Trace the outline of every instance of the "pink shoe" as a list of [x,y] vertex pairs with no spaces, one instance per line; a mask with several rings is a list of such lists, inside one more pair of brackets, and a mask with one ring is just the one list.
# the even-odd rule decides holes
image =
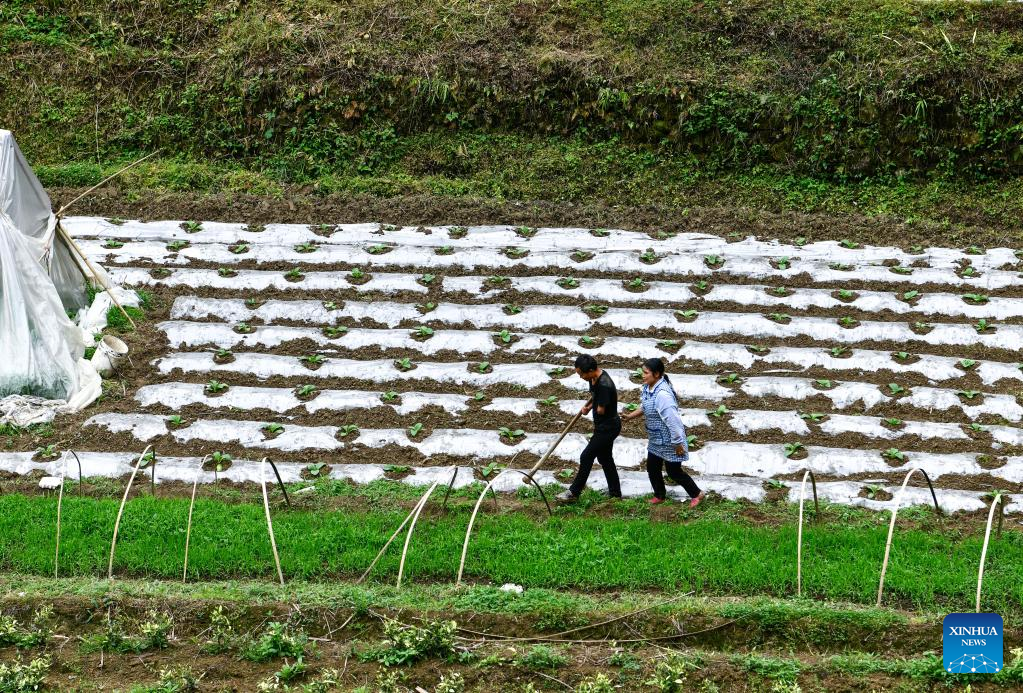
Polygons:
[[667,499],[663,498],[654,497],[650,499],[649,498],[648,503],[652,505],[657,505],[666,502],[666,500]]
[[697,497],[691,499],[690,504],[690,509],[694,509],[704,498],[704,493],[700,492]]

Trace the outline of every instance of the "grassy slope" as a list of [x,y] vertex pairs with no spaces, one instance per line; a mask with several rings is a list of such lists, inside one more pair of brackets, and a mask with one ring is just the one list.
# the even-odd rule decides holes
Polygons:
[[717,203],[783,210],[888,214],[904,219],[1013,228],[1023,220],[1020,183],[1011,178],[1022,162],[1023,96],[1016,87],[1023,75],[1023,19],[1002,3],[832,2],[638,2],[634,0],[488,3],[487,9],[442,2],[374,1],[222,4],[190,0],[156,4],[80,1],[59,4],[15,0],[0,8],[0,113],[52,187],[87,185],[136,152],[164,146],[163,159],[121,182],[126,190],[163,189],[289,194],[304,191],[571,201],[593,200],[679,209]]
[[[699,594],[788,594],[794,591],[795,528],[762,526],[701,517],[681,524],[587,516],[559,517],[539,524],[519,514],[480,518],[467,563],[467,574],[475,579],[556,588],[694,589]],[[275,514],[275,530],[285,573],[293,579],[360,574],[402,518],[402,514],[384,511],[353,513],[297,510]],[[961,610],[972,604],[980,538],[909,529],[898,533],[885,587],[888,597],[926,609],[939,605]],[[189,568],[204,579],[271,575],[273,566],[261,507],[203,499],[197,504]],[[875,597],[884,535],[880,530],[833,523],[808,529],[805,540],[805,590],[814,597],[870,604]],[[118,544],[116,570],[121,573],[170,578],[180,574],[187,500],[141,497],[128,503]],[[11,495],[0,498],[0,536],[5,537],[1,555],[4,569],[45,574],[52,569],[56,500]],[[92,576],[105,570],[117,501],[65,498],[61,555],[62,572]],[[407,567],[414,579],[452,580],[456,569],[466,522],[464,513],[422,519],[410,549]],[[1019,613],[1023,593],[1016,569],[1023,557],[1019,533],[1009,533],[994,543],[985,578],[985,605],[1004,613]],[[377,567],[378,576],[396,574],[398,555],[393,551]]]

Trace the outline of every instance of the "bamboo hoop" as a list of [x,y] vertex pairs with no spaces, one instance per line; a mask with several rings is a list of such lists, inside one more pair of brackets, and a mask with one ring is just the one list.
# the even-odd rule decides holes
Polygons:
[[61,530],[62,499],[64,490],[64,483],[66,476],[68,451],[65,451],[62,457],[62,470],[58,498],[56,522],[56,536],[55,545],[56,543],[54,562],[54,578],[58,577],[58,565],[60,544]]
[[980,614],[980,603],[983,577],[987,552],[991,531],[992,523],[996,506],[1002,507],[1002,493],[996,493],[992,501],[986,528],[980,561],[978,576],[978,582],[976,594],[976,612]]
[[933,486],[926,472],[920,468],[912,468],[906,475],[898,493],[895,497],[885,549],[884,558],[880,576],[878,594],[876,604],[877,608],[881,606],[885,577],[889,559],[893,533],[897,515],[907,484],[914,473],[919,472],[923,475],[930,489],[936,510],[940,521],[941,511],[937,501]]
[[423,498],[413,517],[406,536],[400,561],[396,587],[400,588],[408,549],[410,544],[411,537],[414,531],[416,524],[423,509],[425,508],[427,501],[432,493],[441,482],[435,481]]
[[356,582],[355,584],[359,584],[364,581],[391,544],[398,535],[405,527],[421,504],[425,503],[428,494],[424,494],[412,509],[401,524],[395,531],[378,553],[369,566]]
[[[526,484],[530,483],[534,475],[545,462],[579,420],[583,413],[582,408],[572,418],[558,437],[533,467],[523,477],[522,482]],[[593,397],[587,398],[587,404],[591,401]]]
[[272,524],[266,487],[266,477],[265,472],[267,459],[265,456],[260,464],[261,474],[261,483],[264,506],[268,529],[269,537],[275,561],[276,568],[281,586],[285,584]]
[[499,474],[492,480],[487,485],[483,490],[477,500],[470,518],[463,544],[459,567],[456,580],[456,588],[460,587],[462,579],[469,544],[473,527],[480,507],[486,495],[487,491],[491,489],[493,485],[501,475]]
[[797,546],[797,596],[801,596],[801,574],[802,552],[803,522],[804,510],[805,490],[807,478],[810,478],[812,486],[815,505],[815,511],[814,522],[819,521],[819,508],[815,478],[811,470],[807,469],[804,474],[802,481],[801,487],[799,509],[799,520]]
[[202,473],[204,464],[212,455],[205,455],[202,459],[196,473],[193,485],[186,529],[186,539],[184,555],[183,583],[187,582],[187,572],[190,542],[190,535],[192,526],[193,512],[197,491],[197,487],[199,479]]
[[113,580],[113,564],[117,539],[122,516],[131,487],[138,472],[142,460],[145,456],[154,446],[148,445],[145,449],[136,462],[122,499],[116,519],[112,539],[108,565],[108,579]]

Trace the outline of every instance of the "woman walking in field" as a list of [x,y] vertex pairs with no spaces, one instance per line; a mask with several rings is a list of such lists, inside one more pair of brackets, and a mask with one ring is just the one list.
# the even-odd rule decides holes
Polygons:
[[682,485],[690,497],[690,508],[695,508],[705,496],[690,475],[682,469],[682,463],[688,461],[688,449],[685,430],[680,417],[677,397],[665,371],[664,362],[658,358],[651,358],[642,365],[643,385],[641,391],[641,407],[630,413],[622,414],[622,418],[631,419],[644,415],[648,439],[647,473],[655,496],[650,501],[651,505],[666,501],[666,489],[662,473],[662,466],[673,480]]

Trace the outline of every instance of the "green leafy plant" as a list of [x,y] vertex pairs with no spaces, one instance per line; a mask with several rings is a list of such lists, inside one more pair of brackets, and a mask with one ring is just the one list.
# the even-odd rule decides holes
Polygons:
[[339,426],[336,436],[342,438],[347,437],[350,435],[356,434],[360,431],[358,425],[352,424],[347,424]]
[[800,442],[796,441],[797,442],[785,443],[784,445],[785,457],[790,458],[795,455],[805,450],[805,446]]
[[515,229],[515,234],[523,238],[529,239],[536,235],[538,229],[534,227],[520,226]]
[[904,387],[896,383],[889,383],[888,386],[889,393],[892,395],[898,395],[903,394],[907,391]]
[[883,458],[890,460],[895,460],[900,462],[904,462],[906,458],[906,455],[898,449],[893,447],[885,450],[881,453]]
[[382,467],[383,471],[388,473],[397,474],[404,474],[410,471],[411,467],[405,465],[387,464]]
[[285,278],[290,281],[299,281],[304,279],[304,275],[299,268],[295,267],[290,270],[284,274]]
[[512,333],[507,330],[503,330],[494,336],[501,342],[505,344],[511,343],[514,337]]
[[982,394],[981,392],[974,390],[959,390],[955,393],[960,397],[967,400],[972,400],[976,398]]
[[418,326],[412,333],[414,337],[422,339],[428,339],[434,335],[434,330],[427,326]]
[[166,245],[166,249],[173,252],[176,252],[188,247],[189,247],[190,243],[185,240],[174,240]]
[[37,448],[35,452],[36,456],[42,459],[56,459],[60,454],[56,444],[47,444]]
[[789,295],[793,292],[790,289],[784,286],[779,286],[771,289],[770,293],[780,297],[784,297]]
[[829,352],[832,357],[840,358],[848,355],[851,353],[849,348],[845,346],[836,346],[829,349]]
[[791,266],[791,262],[789,257],[785,256],[777,259],[775,263],[775,267],[779,270],[787,270]]
[[229,246],[229,251],[235,254],[242,254],[247,253],[250,249],[250,245],[243,243],[238,243],[233,245]]
[[381,396],[382,400],[388,403],[395,402],[399,398],[399,394],[395,391],[385,391]]
[[105,219],[106,223],[116,226],[120,226],[125,224],[126,220],[116,217]]
[[584,311],[588,313],[592,313],[594,315],[602,315],[606,314],[609,308],[605,305],[592,304],[584,306]]
[[911,290],[905,292],[901,294],[901,298],[906,301],[912,301],[917,299],[921,297],[921,292],[917,290]]
[[248,334],[254,332],[255,328],[247,322],[239,322],[234,326],[234,331],[241,334]]
[[686,320],[691,320],[695,319],[699,315],[698,311],[691,309],[686,309],[684,310],[676,310],[675,313],[677,317],[680,317]]
[[640,277],[636,277],[626,282],[626,287],[632,289],[637,290],[645,288],[646,285],[644,280]]
[[527,249],[516,247],[510,247],[505,250],[506,255],[513,258],[518,258],[523,256],[528,255],[529,251]]
[[826,418],[828,414],[816,412],[803,412],[799,414],[801,419],[810,421],[813,423],[818,423],[822,422]]
[[510,284],[511,280],[509,277],[500,275],[491,275],[486,279],[486,283],[490,285],[497,286],[501,286],[505,285]]
[[974,324],[974,328],[978,333],[982,333],[994,328],[993,322],[982,318],[978,322]]
[[558,402],[558,398],[552,395],[538,401],[539,406],[555,406]]
[[222,382],[215,379],[211,379],[205,386],[206,391],[212,393],[219,393],[224,391],[228,389],[228,385]]
[[477,364],[475,368],[477,373],[484,374],[488,372],[491,368],[491,363],[488,361],[482,361]]
[[961,276],[969,278],[972,277],[979,276],[979,272],[972,266],[968,265],[963,267],[960,271]]
[[504,469],[505,467],[501,465],[496,462],[490,462],[481,469],[480,472],[481,476],[485,479],[489,479],[491,475]]
[[610,230],[602,228],[592,229],[589,232],[593,235],[599,237],[606,237],[610,235]]
[[266,662],[276,658],[299,658],[305,656],[308,637],[305,633],[296,630],[282,623],[276,621],[268,623],[262,634],[251,640],[241,653],[241,658],[255,662]]
[[705,293],[709,291],[711,287],[709,283],[705,280],[701,280],[695,281],[692,287],[696,292],[701,293]]
[[513,429],[506,427],[501,427],[498,429],[499,437],[511,442],[513,442],[526,434],[523,429]]
[[420,312],[425,313],[431,312],[436,309],[437,305],[433,302],[428,302],[423,304],[417,304],[416,307]]
[[857,320],[850,316],[843,316],[838,319],[838,324],[845,328],[849,328],[857,326],[859,324]]
[[856,297],[856,293],[854,291],[846,289],[838,289],[837,294],[839,299],[845,301],[851,301]]
[[558,286],[564,289],[572,289],[577,288],[580,284],[579,280],[573,277],[562,277],[557,280],[556,283]]
[[985,304],[989,301],[989,297],[985,294],[971,293],[969,294],[964,294],[962,297],[966,302],[977,305]]
[[323,356],[319,354],[311,354],[299,357],[299,360],[304,364],[308,366],[319,366],[326,362],[327,359]]
[[873,500],[885,490],[882,486],[871,484],[873,485],[867,485],[866,490],[867,488],[867,498]]
[[425,273],[419,278],[419,282],[423,284],[428,285],[432,284],[436,280],[436,275],[429,273]]
[[274,422],[264,424],[261,428],[266,434],[273,435],[281,434],[284,430],[284,425]]
[[422,626],[406,625],[390,619],[384,621],[384,639],[379,647],[375,647],[356,653],[361,661],[373,661],[386,666],[404,665],[431,658],[450,659],[455,655],[455,636],[457,625],[454,621],[425,621]]
[[408,433],[413,439],[422,431],[423,427],[422,423],[417,422],[408,428]]
[[386,245],[382,244],[375,244],[368,247],[367,252],[374,255],[383,254],[389,251],[390,247]]
[[533,646],[529,651],[518,657],[515,663],[520,666],[531,669],[554,669],[563,666],[568,662],[568,658],[553,648],[547,645],[538,644]]
[[359,280],[363,279],[366,275],[365,271],[358,267],[353,268],[349,274],[349,277],[354,280]]
[[570,257],[575,261],[581,263],[589,260],[593,258],[594,254],[591,252],[579,250],[572,253]]
[[218,275],[222,277],[227,278],[233,277],[237,275],[237,271],[235,269],[226,267],[220,267],[217,271]]
[[833,270],[840,271],[851,271],[854,267],[850,264],[834,262],[829,264],[829,268]]
[[167,422],[173,426],[178,427],[183,426],[186,422],[184,418],[181,415],[175,414],[168,417]]
[[751,353],[760,355],[765,354],[769,352],[769,347],[762,345],[746,345],[745,348]]
[[315,386],[310,384],[304,384],[295,389],[296,396],[300,397],[309,397],[317,393],[317,390]]
[[655,263],[658,259],[657,255],[652,248],[649,248],[638,257],[643,262],[649,264]]
[[250,297],[245,299],[245,304],[248,308],[253,309],[259,306],[263,302],[258,298],[254,297]]
[[450,238],[456,238],[454,239],[462,238],[466,236],[468,231],[468,228],[464,226],[454,226],[449,228],[448,234]]
[[638,409],[639,405],[635,403],[629,403],[624,406],[624,410],[631,413],[632,412],[636,411]]
[[824,389],[828,389],[832,388],[834,384],[832,380],[828,379],[815,379],[814,384],[819,388]]
[[402,358],[394,361],[394,364],[397,369],[403,371],[408,371],[413,368],[413,364],[410,358]]
[[587,347],[591,347],[596,344],[596,340],[592,337],[588,335],[583,335],[579,340],[582,345]]
[[473,400],[477,402],[481,402],[487,397],[483,391],[476,391],[473,396]]
[[454,247],[450,245],[444,245],[436,248],[435,253],[438,255],[451,255],[454,251]]
[[709,416],[713,416],[716,418],[720,418],[730,413],[729,409],[723,404],[719,404],[717,408],[711,411],[707,412]]
[[663,339],[658,342],[658,346],[664,349],[673,349],[678,347],[680,343],[676,340],[668,339]]
[[294,250],[299,253],[312,253],[317,251],[319,247],[316,243],[312,242],[304,242],[294,246]]
[[882,423],[883,423],[892,428],[897,428],[902,426],[903,422],[901,419],[894,417],[889,417],[882,419]]
[[890,267],[890,271],[897,274],[904,275],[909,275],[913,273],[913,268],[901,265],[895,265]]
[[716,268],[724,265],[724,260],[722,257],[715,255],[708,255],[704,257],[704,264],[710,268]]
[[105,241],[104,247],[110,249],[118,249],[123,247],[124,243],[116,239],[110,238]]
[[792,319],[788,314],[782,313],[768,313],[765,317],[775,322],[782,323],[788,322]]
[[979,255],[984,254],[985,251],[980,247],[976,245],[971,245],[966,248],[964,252],[968,254],[975,255]]
[[794,239],[794,244],[799,247],[805,246],[808,241],[806,237],[802,236],[799,236]]
[[323,334],[327,337],[331,339],[337,338],[348,332],[348,328],[344,326],[328,326],[323,329]]
[[[548,375],[552,377],[559,378],[564,376],[568,369],[563,366],[557,366],[548,370]],[[1023,370],[1023,364],[1021,364],[1021,370]]]
[[197,221],[185,221],[179,226],[188,233],[194,233],[198,232],[202,230],[202,224]]
[[848,239],[842,239],[839,243],[843,248],[850,249],[856,249],[860,247],[858,243]]
[[900,361],[906,361],[915,356],[909,352],[901,351],[893,352],[892,356],[896,359]]
[[956,364],[965,370],[970,370],[977,366],[978,362],[972,359],[966,358],[961,358]]
[[513,315],[521,313],[523,309],[522,306],[515,304],[509,304],[511,303],[503,305],[503,311],[509,315]]
[[737,384],[742,381],[741,377],[737,373],[731,372],[718,377],[718,382],[726,384]]

